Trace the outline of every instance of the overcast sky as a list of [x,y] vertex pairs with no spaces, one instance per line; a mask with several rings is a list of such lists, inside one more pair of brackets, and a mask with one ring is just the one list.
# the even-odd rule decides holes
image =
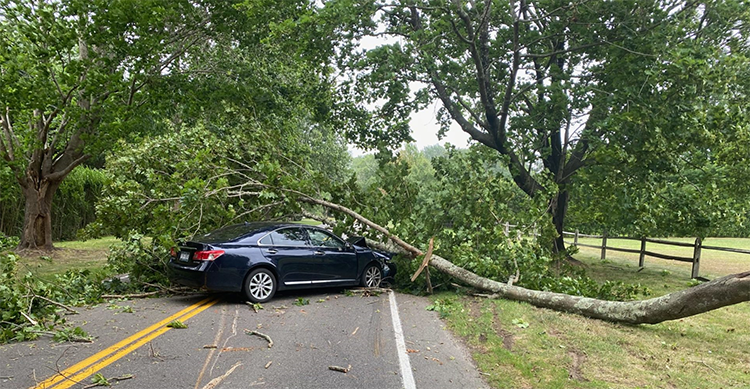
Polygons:
[[[449,131],[442,140],[438,140],[437,134],[440,127],[435,118],[440,102],[435,102],[432,106],[411,115],[410,125],[413,137],[417,146],[420,150],[427,146],[448,143],[460,148],[467,148],[470,137],[460,129],[458,125],[454,123]],[[363,154],[363,152],[350,144],[350,153],[355,157]]]

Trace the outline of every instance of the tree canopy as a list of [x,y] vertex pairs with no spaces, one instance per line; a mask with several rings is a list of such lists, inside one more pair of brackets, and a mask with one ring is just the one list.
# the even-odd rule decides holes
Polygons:
[[[639,170],[672,170],[677,160],[687,158],[694,164],[704,165],[707,155],[699,150],[719,150],[722,138],[747,128],[747,115],[742,113],[746,94],[736,72],[747,68],[748,36],[747,3],[733,0],[707,4],[679,1],[618,2],[488,1],[369,1],[350,11],[357,37],[373,36],[389,38],[379,47],[343,52],[350,78],[346,86],[362,100],[375,104],[380,125],[392,128],[396,137],[409,113],[436,99],[443,105],[438,116],[444,132],[454,122],[475,141],[500,153],[516,185],[532,198],[545,198],[559,236],[563,229],[571,185],[581,169],[599,164],[613,153]],[[330,1],[325,6],[342,10],[351,4],[347,1]],[[561,236],[554,243],[558,251],[564,249]]]

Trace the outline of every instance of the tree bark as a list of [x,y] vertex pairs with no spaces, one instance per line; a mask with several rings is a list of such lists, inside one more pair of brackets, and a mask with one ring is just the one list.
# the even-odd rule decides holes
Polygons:
[[[464,269],[437,255],[433,254],[429,264],[441,271],[478,289],[494,293],[499,297],[526,302],[536,306],[585,316],[612,322],[635,324],[654,324],[669,320],[674,320],[703,313],[726,306],[750,301],[750,271],[727,276],[691,288],[648,300],[624,302],[602,300],[551,292],[532,290],[484,278]],[[397,251],[408,256],[413,257],[424,254],[421,250],[392,234],[386,229],[348,208],[341,205],[303,195],[299,200],[305,202],[324,206],[333,210],[345,213],[361,223],[383,234],[398,247],[386,246],[389,251]]]
[[554,243],[554,253],[561,253],[565,251],[564,233],[564,224],[569,198],[567,189],[560,187],[556,196],[551,201],[549,213],[551,212],[553,224],[557,233]]
[[652,299],[626,302],[602,300],[551,292],[538,291],[510,285],[481,277],[453,264],[441,257],[433,255],[430,264],[439,270],[476,288],[494,293],[503,298],[530,303],[535,306],[576,314],[607,321],[632,324],[656,324],[664,321],[684,318],[742,302],[750,301],[750,271],[726,276],[694,287]]
[[22,192],[25,200],[24,222],[21,239],[19,244],[18,249],[34,249],[53,250],[52,234],[51,213],[52,200],[57,189],[59,188],[61,181],[51,181],[44,177],[40,179],[27,178],[22,188]]

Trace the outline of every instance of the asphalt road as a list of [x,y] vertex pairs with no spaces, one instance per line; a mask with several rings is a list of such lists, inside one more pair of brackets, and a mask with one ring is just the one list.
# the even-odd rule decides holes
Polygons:
[[[453,338],[437,315],[424,309],[430,303],[429,299],[389,292],[378,296],[345,296],[339,289],[314,292],[280,295],[256,312],[236,295],[209,294],[183,297],[122,301],[101,305],[67,317],[70,324],[80,326],[96,340],[92,343],[56,343],[46,339],[0,346],[0,388],[81,388],[91,384],[93,375],[99,373],[118,388],[338,388],[487,388],[462,344]],[[187,325],[186,329],[171,329],[165,325],[176,319]],[[261,336],[251,335],[247,331],[256,331],[269,337],[274,346]],[[308,305],[295,305],[299,298],[309,300]],[[332,366],[343,368],[346,372],[331,370]],[[120,381],[114,378],[133,377]]]

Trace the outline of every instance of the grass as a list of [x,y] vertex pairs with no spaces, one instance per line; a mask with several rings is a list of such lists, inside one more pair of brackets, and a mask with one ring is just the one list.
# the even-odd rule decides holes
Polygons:
[[[479,368],[493,388],[747,388],[750,377],[750,303],[739,304],[684,319],[653,325],[619,325],[535,307],[528,304],[499,299],[495,300],[463,296],[455,293],[443,293],[435,296],[450,328],[466,341]],[[608,260],[600,261],[598,250],[592,249],[593,254],[582,249],[576,257],[585,264],[588,274],[599,281],[616,280],[648,286],[655,296],[690,287],[690,264],[646,258],[646,268],[639,272],[637,259],[625,254],[608,253]],[[703,275],[717,276],[750,269],[750,256],[735,258],[720,252],[716,258],[707,257],[702,265]],[[712,240],[711,245],[750,248],[750,240],[731,239],[718,242]]]
[[55,243],[55,250],[48,252],[32,250],[26,250],[19,255],[23,258],[19,262],[21,270],[29,271],[42,279],[57,274],[61,274],[71,269],[82,270],[89,269],[93,271],[101,271],[105,265],[110,246],[121,241],[113,237],[98,238],[85,241],[71,241]]
[[[750,255],[703,249],[701,254],[700,271],[701,276],[711,279],[721,276],[741,272],[750,269]],[[665,260],[646,256],[643,267],[662,269],[682,273],[684,268],[689,279],[692,263]],[[693,256],[693,248],[651,243],[647,243],[646,250],[658,253],[690,258]],[[703,245],[732,248],[746,249],[750,250],[750,239],[732,238],[708,238],[703,241]],[[639,254],[625,253],[607,250],[607,259],[628,261],[637,267]],[[640,242],[633,240],[609,239],[607,243],[608,247],[635,249],[640,249]],[[579,247],[581,254],[593,256],[599,258],[601,249]],[[594,245],[601,245],[601,239],[581,238],[578,243]],[[695,238],[668,238],[668,240],[694,244]]]

